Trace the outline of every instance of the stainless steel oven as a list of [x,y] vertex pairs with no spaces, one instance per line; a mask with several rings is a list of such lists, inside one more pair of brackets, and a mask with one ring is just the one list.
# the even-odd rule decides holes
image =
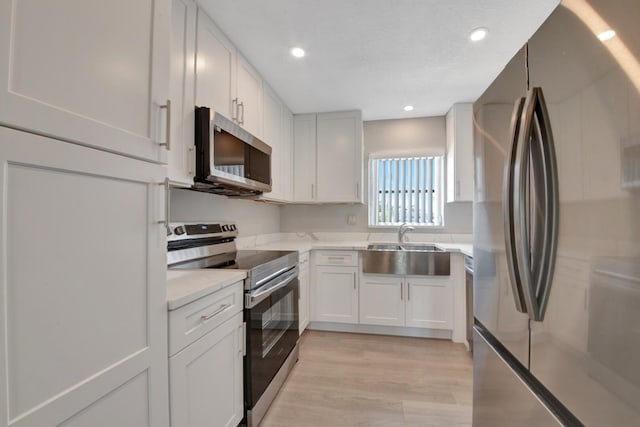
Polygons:
[[257,427],[298,358],[299,287],[298,274],[298,253],[291,251],[274,251],[236,250],[235,239],[237,235],[236,225],[232,223],[183,224],[170,224],[172,233],[168,238],[167,262],[170,269],[184,269],[232,268],[246,271],[244,318],[247,328],[246,347],[247,351],[244,361],[244,385],[245,413],[244,424]]
[[247,354],[245,360],[245,371],[249,373],[245,381],[245,399],[247,406],[247,426],[257,425],[264,415],[284,381],[291,367],[298,358],[297,346],[298,338],[298,302],[299,294],[298,267],[281,274],[259,288],[246,294],[245,309],[245,320],[247,327]]

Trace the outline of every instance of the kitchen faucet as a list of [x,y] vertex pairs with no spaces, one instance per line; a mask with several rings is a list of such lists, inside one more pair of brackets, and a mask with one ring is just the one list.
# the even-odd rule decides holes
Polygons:
[[404,243],[404,239],[406,232],[415,230],[415,228],[411,226],[408,226],[406,222],[400,225],[398,232],[398,244],[400,244]]

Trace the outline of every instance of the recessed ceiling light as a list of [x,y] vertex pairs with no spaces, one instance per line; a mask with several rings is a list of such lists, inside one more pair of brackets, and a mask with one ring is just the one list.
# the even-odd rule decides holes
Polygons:
[[477,28],[472,31],[469,36],[470,40],[475,42],[479,41],[483,39],[487,36],[488,32],[489,31],[485,28]]
[[605,31],[600,32],[597,36],[600,41],[607,41],[615,37],[616,35],[615,31],[610,29]]
[[293,47],[290,51],[290,52],[293,56],[297,58],[301,58],[305,56],[305,52],[302,48],[298,47]]
[[407,111],[411,111],[415,108],[411,105],[408,105],[403,108],[403,110],[409,112]]

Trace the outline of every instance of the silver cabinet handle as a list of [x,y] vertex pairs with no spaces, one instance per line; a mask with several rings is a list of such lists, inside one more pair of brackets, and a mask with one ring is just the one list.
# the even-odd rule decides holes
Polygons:
[[244,357],[246,354],[246,322],[243,322],[240,327],[240,337],[241,343],[239,353]]
[[159,224],[163,224],[165,227],[167,235],[168,236],[172,234],[169,224],[170,220],[170,181],[168,177],[160,185],[164,186],[165,192],[164,220],[157,221]]
[[404,285],[401,281],[400,286],[400,298],[402,302],[403,299],[403,287]]
[[554,144],[548,113],[541,88],[535,87],[529,90],[521,116],[521,126],[519,134],[520,143],[517,152],[514,179],[518,192],[518,199],[514,207],[516,251],[517,261],[522,268],[524,283],[524,299],[530,319],[541,322],[544,318],[552,280],[557,244],[558,222],[558,186]]
[[328,256],[327,259],[332,260],[343,260],[347,257],[341,256]]
[[239,118],[239,124],[244,125],[244,121],[245,111],[244,102],[239,102],[238,105],[239,114],[241,110],[242,115]]
[[353,272],[353,287],[355,291],[357,289],[356,284],[356,272]]
[[461,191],[461,185],[460,180],[457,180],[456,183],[456,196],[460,197]]
[[231,113],[231,118],[232,120],[237,122],[238,116],[238,99],[237,97],[232,100]]
[[166,131],[165,129],[166,134],[164,143],[159,143],[160,146],[164,146],[167,151],[170,151],[171,147],[171,100],[167,99],[166,105],[161,105],[160,108],[166,110]]
[[207,315],[202,315],[201,318],[201,322],[205,322],[211,319],[217,315],[221,313],[232,306],[232,304],[222,304],[218,309],[211,313]]
[[410,292],[411,286],[409,282],[407,282],[407,301],[410,301]]
[[505,233],[506,257],[510,279],[510,283],[513,290],[514,301],[517,311],[526,313],[526,306],[524,300],[522,289],[523,286],[516,254],[515,249],[514,213],[515,191],[514,173],[516,160],[516,153],[519,142],[520,120],[525,100],[524,98],[520,98],[515,102],[510,127],[511,145],[505,164],[503,186],[503,210]]
[[360,197],[359,184],[360,183],[356,183],[356,199],[358,199]]
[[311,184],[311,199],[314,199],[314,184]]

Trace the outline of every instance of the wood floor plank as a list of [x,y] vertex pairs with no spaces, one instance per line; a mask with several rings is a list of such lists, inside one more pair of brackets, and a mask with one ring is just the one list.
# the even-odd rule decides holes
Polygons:
[[306,331],[301,338],[300,355],[299,360],[272,405],[260,427],[385,427],[398,426],[407,427],[448,426],[466,427],[471,425],[472,382],[472,359],[463,346],[444,340],[315,331]]

